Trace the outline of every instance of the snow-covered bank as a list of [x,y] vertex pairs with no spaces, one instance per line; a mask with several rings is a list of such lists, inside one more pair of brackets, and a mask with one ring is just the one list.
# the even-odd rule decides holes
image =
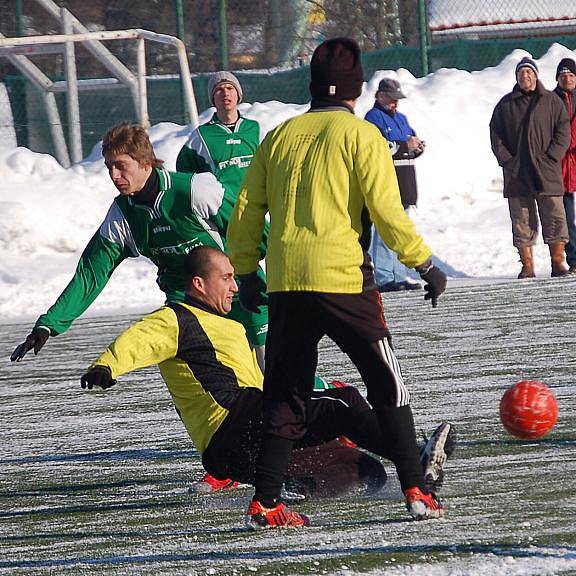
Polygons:
[[[513,277],[518,271],[517,255],[512,246],[507,204],[502,197],[501,172],[490,150],[488,123],[496,102],[514,86],[514,65],[527,52],[516,50],[495,67],[472,73],[453,69],[442,69],[424,78],[416,78],[404,69],[378,72],[367,83],[357,106],[357,114],[362,117],[371,106],[378,82],[384,76],[398,78],[407,97],[399,106],[428,147],[417,163],[420,197],[418,209],[413,216],[418,228],[437,255],[456,270],[475,277]],[[71,277],[78,257],[104,215],[115,193],[97,149],[82,163],[65,170],[50,156],[34,153],[24,148],[3,147],[0,151],[0,319],[5,322],[16,317],[37,316],[52,303]],[[123,308],[145,309],[161,304],[164,299],[154,283],[155,269],[144,259],[121,265],[104,292],[91,309],[93,313]],[[150,133],[158,155],[173,170],[176,157],[187,136],[187,127],[164,122],[151,128]],[[241,105],[244,114],[259,121],[266,131],[288,118],[306,110],[306,106],[267,102]],[[555,86],[555,69],[560,59],[567,56],[576,57],[576,53],[555,44],[538,62],[541,79],[550,90]],[[537,250],[537,271],[543,275],[550,273],[546,248],[540,244]],[[207,110],[201,116],[201,121],[208,119],[213,111]]]

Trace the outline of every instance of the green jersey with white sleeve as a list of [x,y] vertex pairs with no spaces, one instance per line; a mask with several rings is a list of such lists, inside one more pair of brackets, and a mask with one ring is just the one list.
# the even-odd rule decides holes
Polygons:
[[[52,307],[36,321],[36,327],[48,328],[52,336],[65,332],[78,317],[90,306],[106,285],[117,266],[126,258],[145,256],[158,267],[157,282],[169,302],[181,302],[184,298],[183,264],[186,254],[195,247],[205,245],[225,250],[225,243],[216,227],[210,220],[217,212],[222,203],[225,190],[211,174],[182,174],[170,172],[162,168],[155,168],[145,186],[152,188],[153,193],[146,203],[139,202],[139,195],[129,196],[120,195],[115,198],[103,222],[90,241],[82,254],[73,278]],[[236,301],[229,317],[245,315]]]

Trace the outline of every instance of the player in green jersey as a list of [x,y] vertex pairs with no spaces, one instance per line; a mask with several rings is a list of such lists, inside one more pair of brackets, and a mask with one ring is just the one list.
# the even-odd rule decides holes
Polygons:
[[[242,87],[234,74],[226,71],[215,72],[210,78],[208,85],[208,95],[210,103],[217,109],[210,121],[194,129],[186,143],[179,152],[176,164],[177,171],[194,174],[209,172],[213,174],[223,186],[224,192],[215,215],[210,218],[216,223],[222,236],[226,236],[228,224],[246,171],[260,142],[260,128],[258,122],[243,117],[237,108],[243,97]],[[264,366],[264,347],[268,323],[268,310],[264,299],[260,299],[259,306],[250,306],[243,312],[246,316],[243,323],[259,327],[257,340],[253,342],[256,347],[260,365]],[[259,268],[258,278],[238,279],[241,284],[251,283],[253,289],[246,292],[260,289],[266,285],[264,272]],[[263,242],[267,240],[268,228],[266,224],[263,233]],[[261,253],[265,252],[266,246],[261,244]]]
[[258,122],[243,117],[238,110],[238,104],[242,101],[243,93],[238,79],[231,72],[217,72],[210,77],[208,88],[209,101],[217,110],[209,121],[193,130],[188,140],[179,153],[176,165],[177,172],[195,173],[212,172],[224,186],[234,193],[234,202],[245,173],[260,142],[260,128]]
[[[83,252],[73,278],[52,307],[38,319],[33,329],[24,342],[15,349],[11,357],[12,361],[20,361],[31,348],[37,354],[49,338],[65,332],[70,326],[91,304],[104,288],[115,269],[125,258],[143,256],[150,259],[158,268],[157,284],[166,294],[167,302],[178,302],[184,299],[182,268],[185,255],[196,246],[204,245],[225,249],[224,241],[211,218],[215,216],[224,196],[224,189],[211,173],[191,175],[169,172],[163,168],[161,160],[157,159],[146,131],[140,126],[123,123],[108,131],[103,140],[102,152],[112,180],[120,194],[114,199],[104,220]],[[264,343],[267,325],[244,310],[236,299],[230,316],[244,324],[251,344],[256,347]]]

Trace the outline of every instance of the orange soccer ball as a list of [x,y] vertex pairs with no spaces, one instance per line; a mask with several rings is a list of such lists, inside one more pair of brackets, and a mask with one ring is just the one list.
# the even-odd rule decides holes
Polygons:
[[551,431],[557,421],[558,411],[558,402],[549,387],[539,381],[521,381],[509,388],[502,397],[499,408],[501,421],[505,429],[511,434],[522,439],[533,439],[543,437]]

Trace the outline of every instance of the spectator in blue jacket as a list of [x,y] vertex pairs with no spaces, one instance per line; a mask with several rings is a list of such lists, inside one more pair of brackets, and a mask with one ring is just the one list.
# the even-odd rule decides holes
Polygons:
[[[377,126],[389,144],[393,158],[403,206],[408,213],[410,206],[415,206],[417,202],[417,185],[414,164],[414,160],[423,153],[426,144],[417,137],[406,116],[397,110],[399,99],[405,98],[398,81],[388,78],[380,81],[375,97],[375,104],[366,114],[365,119]],[[372,235],[372,242],[369,252],[375,267],[376,280],[380,292],[419,289],[421,284],[407,280],[411,273],[398,259],[396,253],[388,248],[373,226]]]

